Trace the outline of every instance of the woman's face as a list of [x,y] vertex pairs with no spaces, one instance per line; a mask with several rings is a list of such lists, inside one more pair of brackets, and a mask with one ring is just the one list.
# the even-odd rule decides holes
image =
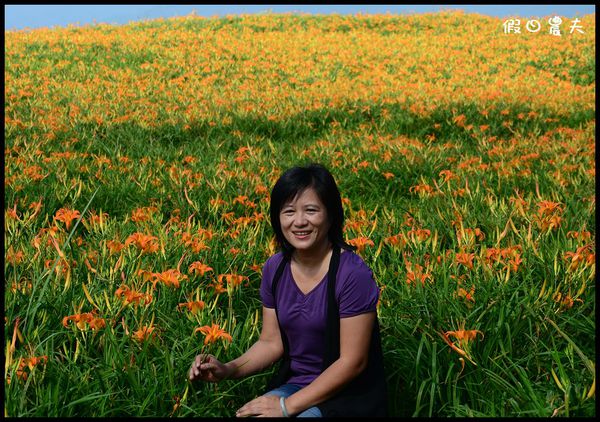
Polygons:
[[319,198],[313,188],[307,188],[300,194],[290,201],[284,203],[279,215],[281,228],[285,238],[296,250],[306,252],[319,250],[322,245],[328,241],[328,233],[330,226],[326,208]]

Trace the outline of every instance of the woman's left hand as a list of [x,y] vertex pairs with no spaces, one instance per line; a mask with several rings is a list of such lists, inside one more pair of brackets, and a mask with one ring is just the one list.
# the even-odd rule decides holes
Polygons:
[[236,417],[246,417],[250,416],[269,417],[283,417],[282,410],[280,404],[280,396],[272,395],[264,396],[264,395],[256,398],[247,403],[236,412]]

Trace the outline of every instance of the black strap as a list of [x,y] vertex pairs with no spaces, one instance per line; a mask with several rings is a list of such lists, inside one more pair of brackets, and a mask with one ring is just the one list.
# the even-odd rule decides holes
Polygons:
[[284,349],[284,358],[289,356],[289,344],[286,336],[281,326],[279,317],[278,312],[276,296],[276,287],[280,279],[286,265],[289,260],[288,258],[284,256],[279,265],[274,276],[271,289],[275,308],[276,315],[279,326],[282,342]]
[[339,266],[340,256],[340,248],[334,247],[330,263],[328,275],[327,297],[328,301],[327,310],[327,315],[326,344],[325,353],[322,367],[323,371],[339,358],[340,333],[339,308],[335,295],[335,287],[337,272]]

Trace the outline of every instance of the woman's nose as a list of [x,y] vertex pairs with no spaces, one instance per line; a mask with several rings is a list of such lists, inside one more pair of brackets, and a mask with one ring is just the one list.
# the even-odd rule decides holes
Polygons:
[[307,220],[305,214],[303,213],[297,213],[294,219],[294,225],[297,226],[303,226],[307,224]]

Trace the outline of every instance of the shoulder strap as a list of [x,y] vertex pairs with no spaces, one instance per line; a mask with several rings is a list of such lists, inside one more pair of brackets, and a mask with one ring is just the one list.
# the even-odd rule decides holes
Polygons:
[[288,261],[287,257],[283,256],[283,257],[277,269],[273,278],[272,283],[271,290],[273,298],[277,320],[279,325],[280,333],[282,339],[282,343],[284,348],[284,357],[289,357],[289,346],[287,338],[279,322],[278,310],[277,306],[276,293],[276,287],[286,266]]
[[327,297],[327,309],[326,332],[326,338],[325,353],[323,361],[323,371],[339,358],[339,343],[340,339],[339,318],[339,309],[335,295],[335,290],[336,278],[340,260],[340,249],[334,246],[332,256],[330,262],[328,274]]

